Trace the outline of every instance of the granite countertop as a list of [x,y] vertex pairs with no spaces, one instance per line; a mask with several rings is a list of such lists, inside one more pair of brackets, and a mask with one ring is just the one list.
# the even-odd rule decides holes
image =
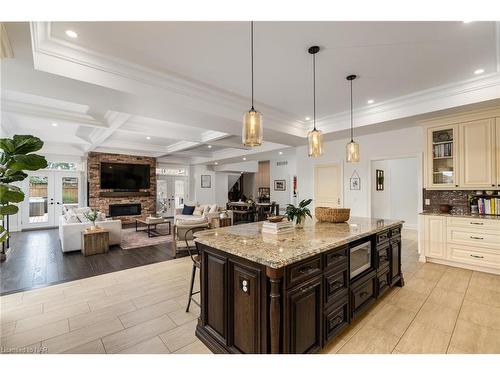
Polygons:
[[467,218],[482,219],[500,220],[500,215],[482,215],[478,214],[462,213],[444,213],[437,211],[425,211],[420,213],[420,215],[440,216],[459,217]]
[[303,229],[296,229],[292,232],[278,235],[261,233],[262,222],[225,227],[195,233],[197,242],[214,248],[272,268],[280,268],[317,254],[348,243],[390,227],[401,225],[404,221],[355,217],[351,217],[347,223],[319,223],[315,220],[308,219]]

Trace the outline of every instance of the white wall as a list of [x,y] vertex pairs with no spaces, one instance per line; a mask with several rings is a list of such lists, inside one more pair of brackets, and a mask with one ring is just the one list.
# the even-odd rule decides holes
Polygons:
[[[360,144],[361,159],[359,163],[345,164],[345,147],[348,141],[346,138],[324,143],[324,155],[317,158],[308,158],[306,145],[296,148],[296,167],[298,179],[298,193],[299,199],[314,198],[314,165],[336,162],[341,163],[343,167],[343,206],[351,208],[351,215],[369,217],[371,209],[369,189],[370,160],[395,158],[406,156],[422,155],[423,149],[423,137],[422,128],[418,126],[414,126],[406,128],[387,132],[355,137],[355,141]],[[349,180],[355,169],[361,178],[361,190],[349,190]],[[419,169],[419,176],[423,172]]]
[[[272,159],[270,161],[270,200],[279,204],[281,213],[285,210],[287,205],[291,203],[296,204],[292,196],[293,192],[293,176],[297,174],[296,158],[292,156],[287,156],[287,157]],[[286,191],[274,191],[274,180],[286,180]],[[287,161],[288,165],[277,165],[278,162],[282,162]]]
[[[417,225],[419,202],[419,198],[422,193],[418,186],[419,162],[418,158],[414,157],[412,158],[402,158],[387,160],[378,160],[372,161],[371,182],[372,189],[371,196],[371,216],[377,218],[400,219],[405,221],[405,227],[416,229]],[[375,191],[376,177],[376,169],[380,169],[384,171],[384,191]]]
[[[190,187],[189,191],[190,191],[188,203],[192,203],[207,204],[212,203],[216,201],[216,188],[215,177],[216,173],[212,170],[207,169],[207,167],[203,165],[194,165],[190,167],[190,174],[189,183]],[[201,188],[201,175],[211,175],[211,188]]]

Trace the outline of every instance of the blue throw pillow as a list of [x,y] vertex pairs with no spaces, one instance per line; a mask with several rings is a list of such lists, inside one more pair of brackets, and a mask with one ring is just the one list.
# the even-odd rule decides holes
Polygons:
[[192,215],[195,209],[195,206],[190,206],[184,205],[182,212],[182,215]]

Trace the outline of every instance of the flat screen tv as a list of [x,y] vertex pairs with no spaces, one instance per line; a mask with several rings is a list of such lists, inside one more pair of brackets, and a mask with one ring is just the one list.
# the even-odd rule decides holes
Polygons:
[[100,185],[101,189],[109,189],[127,191],[131,191],[150,188],[150,166],[145,164],[106,163],[102,162],[100,170]]

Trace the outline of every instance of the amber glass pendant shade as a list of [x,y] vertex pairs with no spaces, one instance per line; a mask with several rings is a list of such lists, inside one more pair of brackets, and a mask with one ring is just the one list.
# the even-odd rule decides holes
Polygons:
[[244,146],[252,147],[261,145],[263,140],[263,125],[262,114],[252,108],[252,109],[244,114],[243,121],[242,142]]
[[322,143],[322,132],[316,129],[314,129],[308,133],[308,155],[311,157],[318,157],[322,155],[323,154]]
[[353,141],[350,141],[346,146],[346,160],[348,163],[359,162],[360,159],[359,144]]

